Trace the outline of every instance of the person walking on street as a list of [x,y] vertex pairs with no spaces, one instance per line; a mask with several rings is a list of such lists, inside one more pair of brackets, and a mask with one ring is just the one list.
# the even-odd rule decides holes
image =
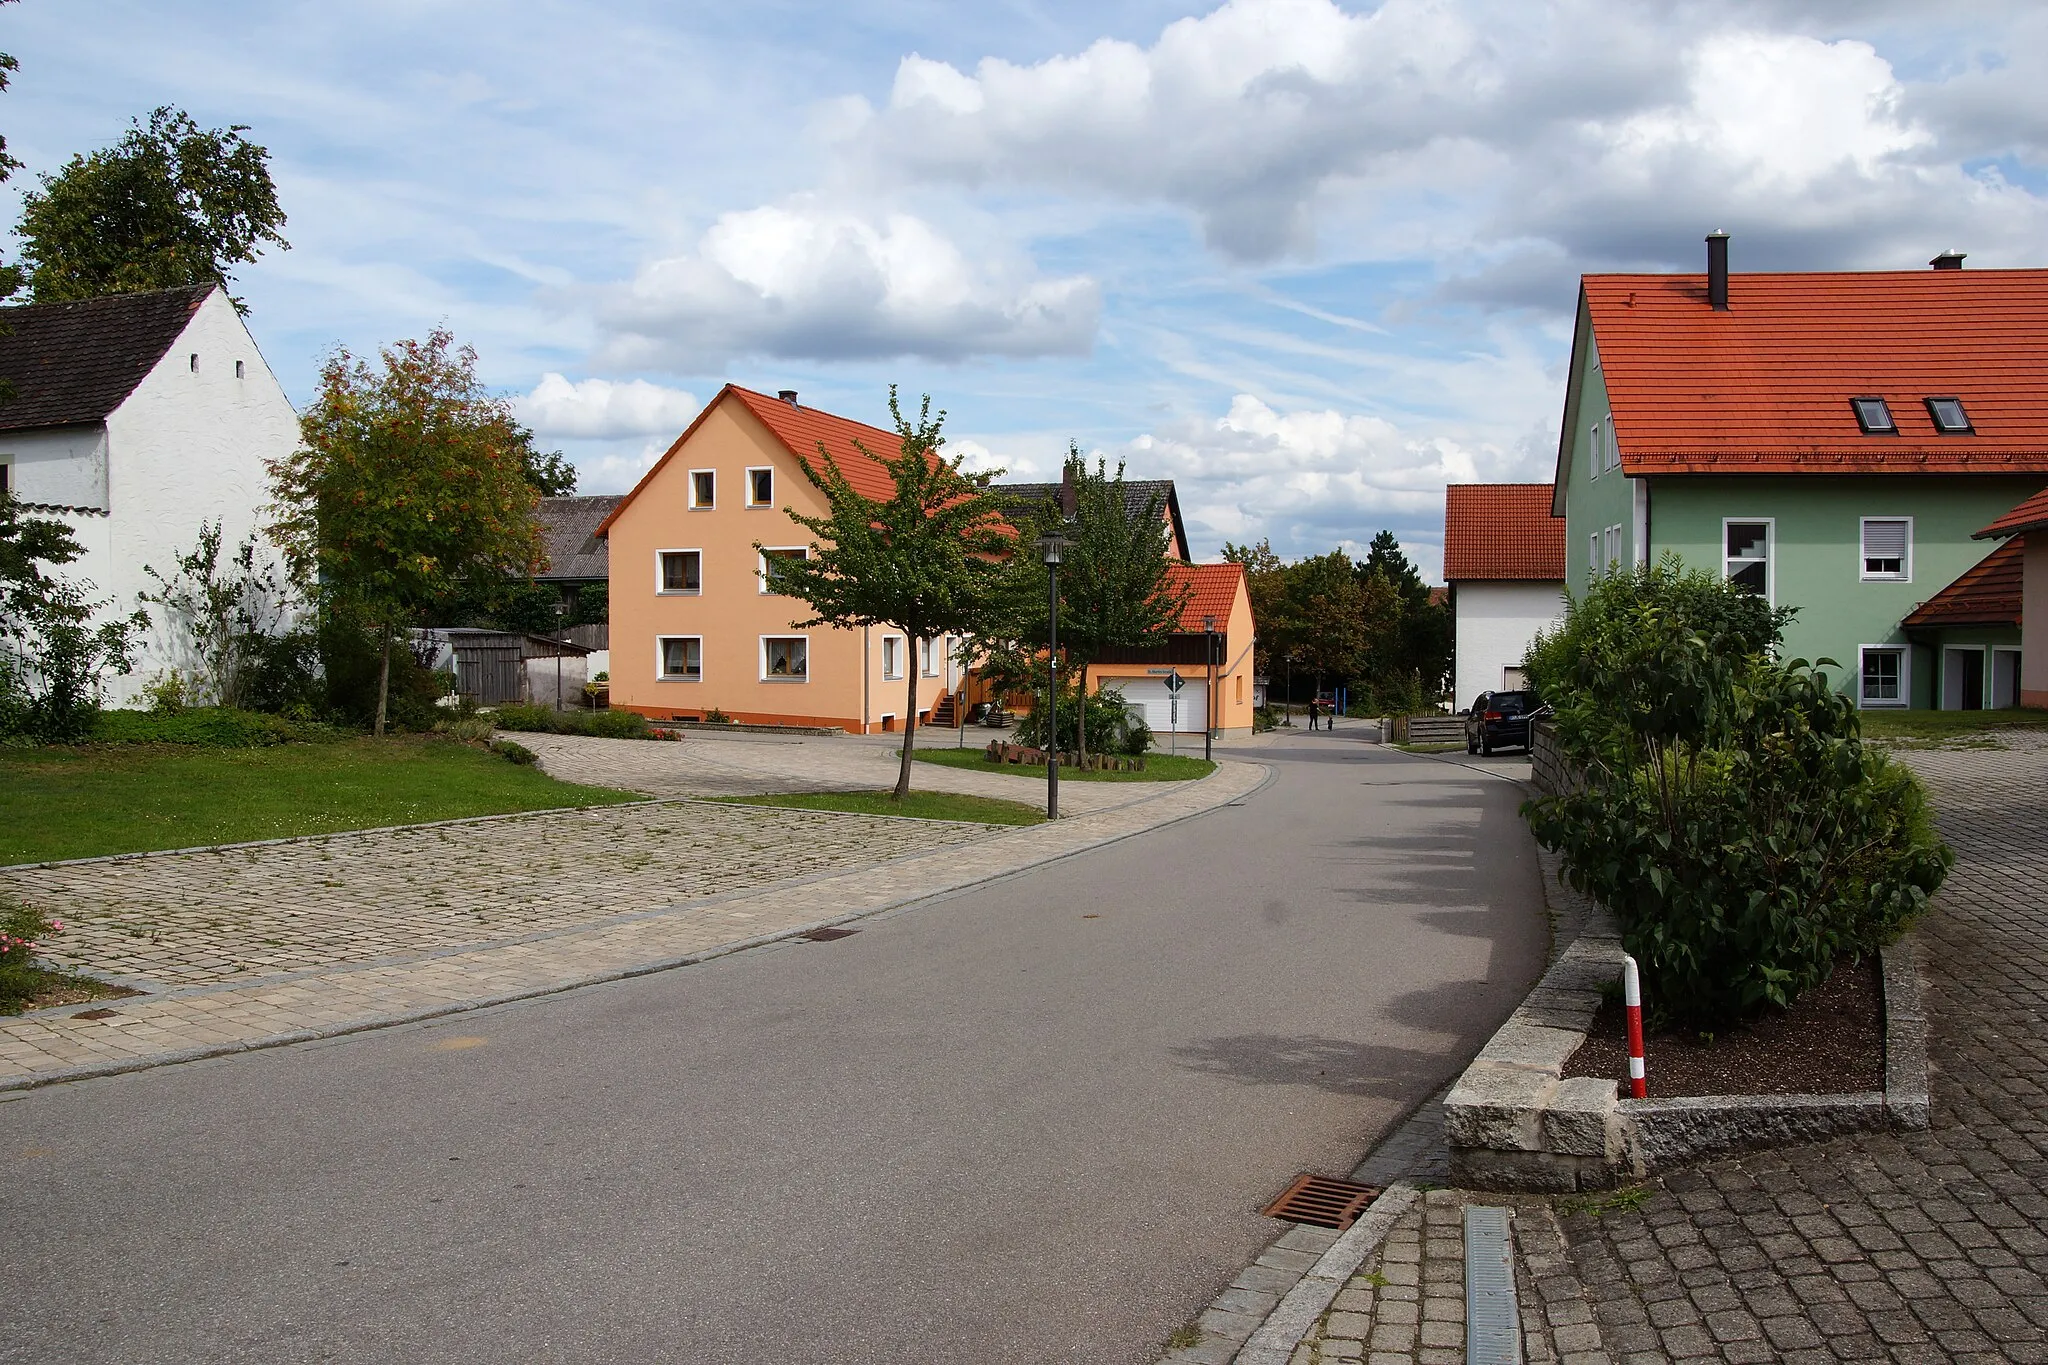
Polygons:
[[1317,722],[1320,711],[1318,701],[1312,697],[1307,709],[1309,726],[1309,730],[1313,732],[1317,729]]

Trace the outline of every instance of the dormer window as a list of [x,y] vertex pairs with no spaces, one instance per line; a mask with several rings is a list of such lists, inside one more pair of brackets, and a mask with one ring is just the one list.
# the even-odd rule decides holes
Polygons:
[[1952,397],[1930,397],[1925,400],[1927,408],[1937,430],[1944,434],[1969,434],[1973,432],[1973,428],[1960,399]]
[[1864,434],[1897,434],[1896,423],[1884,399],[1880,397],[1857,397],[1850,400],[1860,428]]

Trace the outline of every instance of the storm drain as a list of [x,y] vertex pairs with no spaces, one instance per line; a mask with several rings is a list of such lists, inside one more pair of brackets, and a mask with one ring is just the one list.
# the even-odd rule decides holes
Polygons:
[[1381,1188],[1305,1173],[1296,1179],[1275,1201],[1262,1210],[1263,1215],[1340,1231],[1349,1229],[1370,1203],[1382,1193]]
[[860,931],[856,929],[829,927],[806,931],[799,936],[805,939],[816,942],[828,942],[854,935]]
[[1464,1208],[1467,1317],[1467,1365],[1521,1365],[1523,1359],[1520,1324],[1511,1253],[1509,1215],[1506,1208],[1469,1205]]

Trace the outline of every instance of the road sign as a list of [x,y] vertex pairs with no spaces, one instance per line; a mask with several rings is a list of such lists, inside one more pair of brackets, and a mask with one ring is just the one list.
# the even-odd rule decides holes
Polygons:
[[1163,683],[1170,694],[1178,694],[1184,686],[1184,680],[1176,670],[1169,670]]

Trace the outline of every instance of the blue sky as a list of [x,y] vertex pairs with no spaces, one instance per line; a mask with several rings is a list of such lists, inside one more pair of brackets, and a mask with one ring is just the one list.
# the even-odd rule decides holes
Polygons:
[[891,381],[947,407],[955,446],[1026,477],[1048,473],[1069,439],[1179,484],[1198,556],[1265,534],[1288,556],[1360,544],[1390,526],[1429,575],[1438,572],[1445,482],[1549,477],[1579,271],[1697,269],[1706,230],[1732,231],[1736,269],[1914,268],[1953,245],[1978,266],[2041,265],[2048,206],[2048,7],[2028,4],[1617,0],[1235,0],[1231,3],[745,5],[369,0],[352,4],[29,0],[0,10],[0,42],[22,65],[0,108],[20,188],[165,103],[210,124],[245,123],[270,150],[293,246],[240,273],[253,331],[295,401],[307,399],[321,356],[450,326],[542,435],[578,461],[586,492],[623,489],[727,379],[877,422]]

